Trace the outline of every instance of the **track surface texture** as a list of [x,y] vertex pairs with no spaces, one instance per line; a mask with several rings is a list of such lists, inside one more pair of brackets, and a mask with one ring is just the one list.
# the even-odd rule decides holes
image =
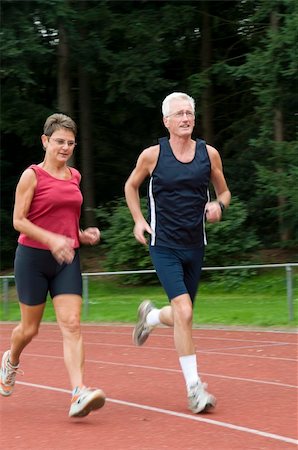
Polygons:
[[[0,448],[12,450],[67,450],[71,449],[132,450],[199,450],[292,450],[297,448],[297,332],[278,331],[203,328],[193,329],[201,378],[208,383],[208,390],[217,397],[218,404],[212,412],[194,415],[187,408],[186,391],[176,352],[173,345],[173,334],[171,329],[157,327],[143,347],[137,348],[131,343],[132,326],[110,325],[82,325],[86,353],[85,378],[88,386],[101,388],[106,392],[107,400],[105,406],[84,418],[69,419],[68,414],[70,399],[70,389],[62,355],[62,339],[57,324],[41,324],[39,335],[23,351],[20,368],[24,371],[24,376],[18,375],[14,392],[11,397],[0,397]],[[9,346],[11,332],[15,324],[3,322],[0,326],[0,357]]]

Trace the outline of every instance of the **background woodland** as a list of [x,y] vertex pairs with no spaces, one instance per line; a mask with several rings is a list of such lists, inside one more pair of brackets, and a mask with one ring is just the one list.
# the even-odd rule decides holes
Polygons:
[[84,203],[81,226],[98,225],[102,231],[102,250],[106,252],[106,267],[115,269],[150,267],[147,251],[133,241],[131,220],[123,200],[123,186],[141,151],[167,133],[162,124],[161,103],[164,97],[174,91],[185,91],[196,99],[196,125],[194,137],[201,137],[219,150],[223,161],[225,174],[233,196],[231,207],[220,224],[210,227],[209,265],[251,260],[260,249],[286,249],[294,251],[298,242],[297,127],[297,52],[298,2],[294,0],[186,1],[97,1],[51,0],[17,1],[1,0],[1,269],[12,268],[17,235],[12,226],[12,213],[15,187],[21,173],[29,164],[41,162],[43,155],[40,139],[45,118],[55,112],[63,112],[72,116],[79,126],[78,142],[73,163],[81,172]]

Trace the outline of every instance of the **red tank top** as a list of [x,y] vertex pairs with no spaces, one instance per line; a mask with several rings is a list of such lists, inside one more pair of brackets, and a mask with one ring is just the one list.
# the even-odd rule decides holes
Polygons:
[[[61,180],[54,177],[37,165],[31,165],[29,168],[34,170],[37,178],[37,183],[27,218],[36,225],[49,231],[63,235],[75,239],[74,248],[80,247],[79,238],[79,222],[83,198],[79,187],[81,176],[79,172],[73,168],[69,168],[72,175],[71,179],[65,180]],[[18,240],[20,244],[31,247],[43,249],[50,249],[41,243],[32,239],[21,233]]]

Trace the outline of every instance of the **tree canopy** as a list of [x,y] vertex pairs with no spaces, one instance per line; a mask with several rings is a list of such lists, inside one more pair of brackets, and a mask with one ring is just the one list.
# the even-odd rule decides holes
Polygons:
[[85,201],[82,221],[87,225],[99,220],[94,210],[123,197],[123,185],[142,149],[157,142],[157,138],[166,134],[161,118],[161,102],[171,91],[185,91],[196,100],[196,123],[195,134],[217,148],[222,156],[226,177],[232,193],[244,206],[246,218],[239,236],[246,230],[264,247],[297,245],[298,216],[296,212],[297,194],[297,140],[294,126],[297,108],[297,56],[298,3],[294,0],[184,1],[107,1],[42,0],[26,1],[2,0],[1,61],[1,197],[2,265],[10,267],[16,238],[11,222],[14,190],[21,172],[29,165],[42,159],[43,151],[40,142],[43,124],[48,115],[58,111],[70,114],[79,126],[79,139],[74,163],[83,174],[82,185]]

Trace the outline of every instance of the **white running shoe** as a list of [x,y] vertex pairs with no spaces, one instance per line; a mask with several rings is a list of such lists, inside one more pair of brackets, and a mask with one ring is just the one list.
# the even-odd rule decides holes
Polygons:
[[78,390],[74,394],[72,398],[69,413],[69,417],[83,417],[89,414],[93,410],[99,409],[99,408],[103,407],[106,398],[104,392],[100,389],[93,389],[84,387]]
[[149,335],[153,329],[154,327],[147,325],[146,320],[148,314],[154,307],[153,303],[149,300],[145,300],[139,305],[138,312],[138,320],[136,325],[133,331],[133,341],[135,345],[139,346],[143,345],[146,340],[148,339]]
[[17,374],[23,374],[23,372],[19,369],[19,365],[17,366],[13,366],[9,361],[10,353],[10,349],[3,354],[0,373],[0,394],[3,396],[10,396],[14,390],[15,380]]
[[197,383],[190,387],[188,391],[188,406],[190,410],[194,413],[206,412],[208,410],[216,406],[216,398],[212,395],[207,392],[207,383],[201,383],[197,382]]

